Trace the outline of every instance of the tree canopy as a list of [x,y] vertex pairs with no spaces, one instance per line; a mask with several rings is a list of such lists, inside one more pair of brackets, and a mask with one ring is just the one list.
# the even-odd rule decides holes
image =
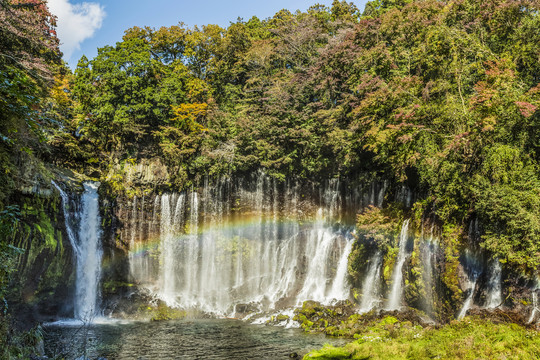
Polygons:
[[205,177],[251,171],[261,168],[278,179],[290,178],[321,179],[332,177],[353,178],[363,173],[388,179],[397,187],[405,183],[417,193],[415,208],[436,216],[440,221],[464,225],[478,218],[483,233],[482,245],[500,259],[524,270],[536,271],[540,265],[540,182],[538,163],[540,159],[540,24],[538,0],[474,0],[370,1],[362,14],[353,3],[335,0],[331,6],[315,5],[304,12],[283,10],[266,19],[240,19],[225,28],[215,25],[189,28],[184,24],[161,28],[135,27],[127,30],[121,42],[100,48],[95,59],[81,58],[73,75],[60,62],[53,18],[42,1],[0,0],[0,92],[2,177],[9,183],[15,170],[10,154],[32,152],[49,161],[105,176],[114,164],[149,157],[162,157],[172,175],[173,186],[185,189]]
[[205,174],[216,175],[262,168],[275,177],[321,178],[371,172],[410,186],[420,195],[417,205],[443,220],[462,224],[476,217],[483,224],[483,245],[502,259],[525,269],[537,269],[540,264],[539,192],[540,78],[540,2],[532,0],[371,1],[361,15],[354,4],[335,0],[330,8],[318,4],[303,12],[280,11],[269,19],[238,20],[225,29],[215,25],[190,28],[182,24],[159,28],[128,28],[122,41],[100,49],[94,60],[82,58],[75,72],[72,101],[76,103],[75,122],[79,145],[87,147],[86,161],[101,169],[110,165],[112,151],[117,160],[160,155],[171,168],[177,186],[187,186]]

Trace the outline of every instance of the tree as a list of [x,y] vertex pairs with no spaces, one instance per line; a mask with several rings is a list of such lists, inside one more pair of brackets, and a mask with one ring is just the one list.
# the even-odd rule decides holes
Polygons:
[[13,186],[13,182],[17,169],[13,164],[14,157],[20,155],[22,151],[29,153],[40,146],[40,141],[45,139],[46,127],[50,125],[49,118],[44,115],[44,99],[54,82],[54,75],[61,64],[57,37],[54,29],[55,19],[48,10],[45,2],[36,0],[21,1],[17,0],[0,0],[0,181],[3,185],[0,198],[0,205]]

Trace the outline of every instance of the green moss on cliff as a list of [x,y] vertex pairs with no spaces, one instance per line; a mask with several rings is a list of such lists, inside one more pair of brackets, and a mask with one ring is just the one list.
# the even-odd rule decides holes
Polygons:
[[447,224],[443,227],[442,238],[444,249],[444,255],[445,259],[444,268],[441,278],[449,293],[447,297],[448,300],[443,304],[445,310],[450,313],[456,308],[456,305],[462,301],[462,291],[459,284],[459,276],[458,272],[460,263],[459,262],[460,251],[462,247],[463,238],[462,237],[463,232],[461,228],[453,224]]

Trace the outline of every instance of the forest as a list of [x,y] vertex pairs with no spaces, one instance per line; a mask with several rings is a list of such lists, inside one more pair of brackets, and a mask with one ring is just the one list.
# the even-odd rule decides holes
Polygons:
[[[282,10],[269,18],[238,19],[225,28],[213,24],[189,27],[183,23],[164,28],[134,27],[126,30],[121,42],[100,48],[95,59],[81,58],[73,71],[62,61],[55,29],[55,19],[41,0],[0,0],[0,297],[3,301],[1,319],[7,322],[9,285],[22,250],[10,240],[24,232],[28,211],[20,207],[19,194],[37,183],[50,183],[51,175],[63,168],[100,181],[113,196],[142,196],[146,189],[125,187],[123,167],[158,157],[171,176],[165,187],[181,192],[202,185],[206,179],[240,176],[262,170],[277,183],[289,180],[320,182],[330,179],[384,179],[397,186],[406,186],[415,193],[414,204],[403,211],[418,219],[430,217],[440,227],[448,249],[446,259],[450,262],[465,245],[471,220],[483,224],[479,246],[500,260],[504,266],[531,277],[540,277],[540,0],[372,0],[362,12],[352,3],[336,0],[329,6],[314,4],[306,12]],[[367,212],[358,218],[358,231],[372,234],[374,217],[383,215]]]

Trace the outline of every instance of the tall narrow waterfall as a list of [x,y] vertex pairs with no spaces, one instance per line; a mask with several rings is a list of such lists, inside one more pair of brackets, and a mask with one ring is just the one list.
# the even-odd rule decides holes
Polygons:
[[473,274],[468,280],[466,294],[466,298],[461,310],[460,311],[457,318],[460,320],[464,318],[467,312],[471,307],[473,304],[474,295],[477,281],[479,277],[475,274]]
[[175,256],[175,244],[173,238],[173,219],[174,213],[171,213],[171,198],[167,193],[161,197],[161,221],[160,225],[161,233],[161,249],[163,249],[161,253],[161,261],[163,269],[161,273],[161,283],[162,296],[166,301],[171,301],[174,294],[173,294],[175,287],[175,273],[174,269],[175,261],[174,254]]
[[85,322],[90,322],[96,317],[100,315],[99,304],[99,286],[101,275],[101,261],[102,257],[100,220],[98,195],[97,191],[100,184],[88,182],[84,183],[84,192],[81,199],[80,210],[78,214],[79,226],[78,234],[73,231],[73,223],[71,215],[69,211],[70,203],[68,195],[55,183],[52,184],[60,191],[62,199],[65,221],[67,233],[75,255],[76,267],[76,276],[74,306],[74,314],[76,318]]
[[462,259],[461,262],[465,271],[467,276],[466,283],[466,287],[464,291],[465,296],[465,300],[461,309],[457,317],[458,319],[462,319],[466,314],[469,309],[473,306],[474,302],[474,296],[476,292],[476,288],[478,281],[484,270],[482,264],[472,251],[467,248],[462,255]]
[[364,282],[362,288],[362,299],[360,307],[360,312],[367,312],[376,307],[380,300],[380,273],[382,261],[382,255],[379,250],[373,256],[370,261],[367,273],[365,277]]
[[434,280],[434,268],[437,245],[437,242],[433,235],[433,226],[432,224],[429,237],[424,241],[423,246],[422,256],[423,268],[422,275],[425,288],[425,311],[431,314],[433,311],[433,305],[435,301]]
[[401,305],[402,294],[403,284],[403,274],[402,272],[403,266],[407,257],[406,251],[406,247],[408,239],[408,230],[410,219],[406,219],[403,223],[399,238],[399,250],[396,261],[393,274],[392,285],[387,308],[389,310],[397,310]]
[[349,297],[350,288],[347,280],[348,258],[352,248],[353,242],[352,240],[348,240],[346,244],[341,256],[337,269],[336,274],[332,288],[328,297],[330,299],[345,299]]
[[531,323],[535,320],[536,314],[540,311],[538,303],[538,297],[536,291],[533,291],[532,294],[532,309],[531,314],[528,320],[529,325]]
[[488,294],[486,302],[486,308],[495,308],[501,305],[503,301],[502,296],[502,282],[501,284],[502,271],[500,261],[497,259],[492,259],[490,268],[491,272],[490,277],[488,283]]
[[[163,194],[154,201],[154,219],[146,226],[154,228],[148,232],[160,235],[141,240],[141,236],[131,236],[139,243],[131,245],[131,252],[142,247],[147,251],[137,256],[130,256],[131,272],[135,282],[149,289],[170,305],[222,315],[233,315],[238,304],[249,304],[250,308],[262,310],[280,309],[300,304],[307,299],[327,303],[348,298],[350,290],[347,278],[348,257],[351,251],[353,240],[349,227],[340,224],[343,200],[340,194],[338,180],[331,181],[321,190],[310,189],[310,199],[292,182],[281,183],[261,173],[252,180],[234,183],[228,178],[209,185],[207,181],[201,190],[174,194]],[[150,264],[144,268],[141,256]]]
[[540,289],[540,278],[537,278],[535,287],[532,290],[532,307],[531,314],[528,320],[529,324],[534,322],[537,316],[540,312],[540,306],[538,300],[538,293]]

